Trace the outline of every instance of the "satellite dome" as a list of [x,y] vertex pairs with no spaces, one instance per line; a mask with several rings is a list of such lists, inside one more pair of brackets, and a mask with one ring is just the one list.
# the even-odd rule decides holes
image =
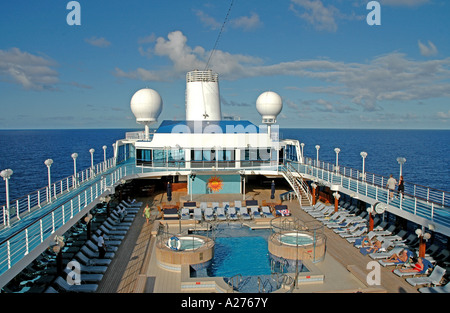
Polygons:
[[163,104],[162,99],[158,92],[152,89],[148,88],[138,90],[132,97],[131,100],[131,109],[136,118],[137,123],[149,123],[156,122],[162,110],[162,106]]
[[281,112],[282,108],[282,100],[280,96],[274,92],[268,91],[263,93],[257,98],[256,103],[256,108],[258,112],[262,117],[264,123],[274,123],[277,115]]

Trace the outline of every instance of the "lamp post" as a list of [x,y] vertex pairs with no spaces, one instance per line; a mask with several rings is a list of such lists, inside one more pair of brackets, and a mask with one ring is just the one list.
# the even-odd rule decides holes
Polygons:
[[304,149],[305,143],[302,143],[300,144],[301,148],[301,156],[302,160],[301,163],[304,163]]
[[312,191],[312,199],[313,203],[311,204],[315,205],[316,203],[316,188],[319,186],[314,182],[310,184],[312,185],[311,186],[313,190]]
[[8,228],[10,225],[10,212],[9,193],[9,178],[12,176],[13,172],[11,169],[5,169],[0,172],[0,176],[4,179],[6,188],[6,215],[4,211],[4,217],[5,215],[7,219],[6,224]]
[[320,145],[317,145],[315,146],[316,150],[316,166],[319,167],[319,153]]
[[50,168],[53,163],[53,161],[52,159],[48,159],[44,161],[44,164],[47,166],[48,170],[48,191],[49,189],[48,197],[48,202],[51,202],[52,195],[51,184],[51,173]]
[[417,236],[418,236],[420,241],[419,244],[419,257],[425,258],[426,246],[426,241],[431,238],[431,234],[429,233],[425,233],[423,226],[422,229],[418,228],[415,232]]
[[104,170],[106,170],[106,152],[107,146],[105,145],[101,148],[103,148],[104,154]]
[[95,151],[95,149],[91,148],[89,151],[91,155],[91,176],[93,176],[94,172],[93,156],[93,154]]
[[362,180],[365,181],[365,176],[366,178],[365,171],[365,159],[367,156],[368,155],[366,151],[365,153],[364,151],[360,153],[361,156],[363,160],[362,167],[362,172],[361,177],[362,175]]
[[406,158],[402,157],[398,157],[397,160],[397,161],[400,166],[399,177],[402,176],[402,165],[406,162]]
[[71,157],[73,158],[74,164],[74,180],[73,184],[75,188],[78,184],[77,174],[76,169],[76,160],[78,156],[78,154],[76,153],[72,153]]
[[336,173],[339,173],[339,160],[338,156],[340,151],[341,151],[340,148],[335,148],[334,150],[336,154]]

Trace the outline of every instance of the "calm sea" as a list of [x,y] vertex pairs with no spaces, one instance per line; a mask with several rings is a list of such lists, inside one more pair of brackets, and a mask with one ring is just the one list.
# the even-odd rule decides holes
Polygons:
[[[403,166],[403,173],[405,181],[435,188],[441,190],[450,191],[450,130],[354,130],[320,129],[280,129],[281,138],[297,139],[305,144],[304,150],[305,156],[315,158],[316,154],[315,145],[320,145],[319,156],[320,160],[332,163],[337,159],[333,148],[340,147],[339,165],[360,169],[362,165],[361,150],[368,153],[365,164],[365,171],[388,177],[391,173],[398,177],[399,167],[396,157],[406,157],[406,162]],[[107,159],[113,156],[112,144],[118,139],[123,139],[126,131],[136,131],[131,129],[98,129],[90,130],[0,130],[0,170],[10,168],[15,172],[10,180],[10,199],[13,200],[32,192],[47,185],[47,168],[44,161],[50,157],[54,162],[51,168],[52,183],[73,174],[73,160],[70,155],[76,151],[79,156],[77,160],[77,171],[90,167],[90,156],[89,149],[94,148],[94,164],[103,161],[103,145],[107,146]],[[5,183],[0,179],[0,205],[5,204]]]

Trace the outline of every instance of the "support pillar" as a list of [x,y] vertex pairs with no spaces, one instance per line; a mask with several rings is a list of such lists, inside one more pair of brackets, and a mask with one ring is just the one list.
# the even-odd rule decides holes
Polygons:
[[425,257],[426,249],[426,242],[423,237],[423,235],[419,236],[419,257],[425,258],[423,257]]
[[314,183],[311,184],[312,190],[312,204],[315,205],[316,203],[316,191],[317,185]]
[[339,202],[340,196],[339,191],[338,193],[337,191],[333,193],[334,199],[335,199],[334,202],[334,208],[335,206],[334,212],[337,212],[339,208]]

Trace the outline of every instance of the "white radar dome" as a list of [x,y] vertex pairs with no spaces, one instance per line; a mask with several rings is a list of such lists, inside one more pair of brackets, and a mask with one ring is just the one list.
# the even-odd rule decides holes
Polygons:
[[156,122],[162,110],[162,106],[163,104],[162,99],[158,92],[152,89],[148,88],[138,90],[132,97],[131,100],[131,109],[136,118],[136,122],[145,124],[148,123]]
[[281,97],[275,92],[268,91],[263,93],[257,98],[256,103],[256,108],[258,112],[262,117],[264,123],[275,123],[277,115],[281,112],[283,106]]

